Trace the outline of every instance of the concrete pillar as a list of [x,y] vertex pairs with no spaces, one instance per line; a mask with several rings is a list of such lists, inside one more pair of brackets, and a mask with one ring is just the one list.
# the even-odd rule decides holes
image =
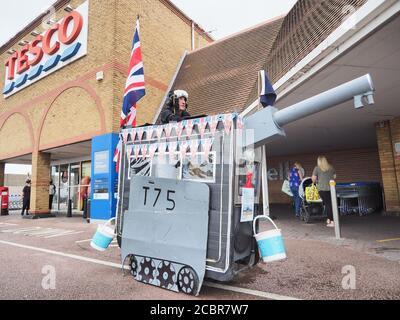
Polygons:
[[5,174],[5,163],[0,163],[0,186],[4,186]]
[[399,169],[400,163],[398,158],[397,161],[394,149],[394,143],[392,133],[399,134],[398,138],[400,143],[400,132],[393,132],[392,125],[388,120],[377,124],[376,129],[378,146],[382,176],[385,198],[386,210],[390,212],[396,212],[400,211],[399,185],[400,171]]
[[50,165],[51,155],[47,153],[37,152],[32,153],[32,184],[31,193],[30,214],[34,216],[45,216],[50,214],[49,205],[49,189],[50,169]]

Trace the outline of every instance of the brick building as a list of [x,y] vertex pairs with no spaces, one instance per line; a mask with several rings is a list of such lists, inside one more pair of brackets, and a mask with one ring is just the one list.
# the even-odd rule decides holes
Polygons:
[[[0,186],[4,183],[4,163],[32,164],[32,189],[31,204],[32,214],[48,214],[48,183],[51,175],[56,181],[59,191],[53,210],[65,210],[68,198],[73,200],[74,209],[80,209],[78,193],[83,177],[91,175],[91,139],[96,136],[119,131],[119,119],[136,18],[140,15],[142,50],[146,76],[147,96],[140,102],[139,123],[151,122],[155,112],[159,107],[185,50],[191,50],[207,44],[213,40],[198,25],[167,0],[71,0],[59,0],[54,3],[55,16],[41,15],[0,48],[0,85],[4,94],[0,99]],[[11,73],[9,61],[14,57],[23,57],[29,47],[41,34],[45,40],[46,34],[58,23],[68,25],[63,37],[73,37],[75,25],[82,24],[79,36],[71,45],[60,40],[61,26],[49,35],[43,65],[33,63],[27,71],[21,58],[15,61],[14,79],[9,79]],[[84,19],[64,22],[67,16],[77,10]],[[56,47],[58,41],[59,51],[51,55],[50,49]],[[32,55],[28,55],[30,61],[36,60]]]

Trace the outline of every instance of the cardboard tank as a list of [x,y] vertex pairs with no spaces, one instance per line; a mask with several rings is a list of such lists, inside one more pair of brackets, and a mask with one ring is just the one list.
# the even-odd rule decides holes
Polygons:
[[[258,261],[258,252],[252,229],[253,216],[260,213],[259,209],[261,181],[261,152],[252,150],[243,153],[242,143],[244,131],[236,129],[243,126],[243,121],[235,114],[225,114],[163,125],[122,130],[126,157],[122,160],[118,228],[118,235],[121,245],[123,259],[129,257],[134,277],[140,281],[178,291],[197,294],[204,277],[220,281],[230,281],[240,269],[255,265]],[[255,190],[254,209],[242,216],[241,194],[248,172],[252,172],[252,185]],[[187,288],[179,280],[187,273],[197,281]],[[167,270],[168,276],[163,275],[163,270]]]
[[129,265],[133,277],[138,281],[178,292],[197,295],[205,278],[224,282],[233,280],[237,273],[257,264],[259,260],[257,244],[254,239],[252,224],[257,215],[264,213],[260,202],[262,167],[265,156],[261,152],[269,141],[285,135],[282,126],[315,113],[355,98],[355,107],[361,107],[364,97],[371,105],[374,88],[370,76],[366,75],[280,111],[272,107],[264,108],[243,120],[236,113],[189,119],[176,123],[127,129],[121,130],[122,154],[120,165],[117,217],[117,235],[122,255],[122,262]]

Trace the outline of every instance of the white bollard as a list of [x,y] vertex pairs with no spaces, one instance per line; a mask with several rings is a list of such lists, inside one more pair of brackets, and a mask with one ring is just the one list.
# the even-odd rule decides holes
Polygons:
[[332,204],[333,215],[335,227],[335,233],[336,239],[341,239],[341,234],[339,217],[337,200],[336,187],[336,182],[333,180],[330,181],[330,185]]

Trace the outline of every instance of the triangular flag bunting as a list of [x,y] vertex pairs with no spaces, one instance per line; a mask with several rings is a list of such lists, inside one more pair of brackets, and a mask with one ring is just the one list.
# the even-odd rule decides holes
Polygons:
[[243,118],[239,116],[237,119],[237,128],[240,130],[244,129],[244,122]]
[[157,131],[157,136],[159,140],[162,138],[162,135],[164,131],[164,126],[160,125],[158,127],[157,125],[156,133]]
[[142,145],[141,150],[141,155],[143,159],[145,159],[147,155],[148,149],[148,145]]
[[192,140],[191,143],[190,147],[191,149],[191,158],[193,159],[195,158],[198,151],[199,146],[200,142],[199,140],[195,139],[196,140]]
[[137,134],[137,130],[135,129],[129,129],[129,131],[131,136],[131,140],[133,143],[136,139]]
[[130,147],[127,147],[127,152],[126,150],[128,161],[129,161],[131,157],[133,151],[133,147],[132,146],[128,146]]
[[152,126],[151,126],[147,128],[146,131],[146,140],[151,140],[153,135],[154,130]]
[[216,133],[217,128],[218,126],[218,122],[219,124],[218,118],[217,116],[213,116],[210,121],[209,126],[210,124],[210,130],[212,135],[214,136]]
[[186,156],[188,146],[188,142],[185,140],[180,142],[180,153],[183,160]]
[[176,154],[175,153],[177,150],[177,146],[178,146],[176,141],[172,141],[174,142],[170,142],[168,145],[168,148],[170,155]]
[[191,120],[187,120],[186,129],[186,133],[189,138],[192,135],[194,123],[192,119]]
[[137,132],[139,142],[142,142],[144,131],[143,127],[142,129],[141,127]]
[[181,122],[177,123],[176,128],[175,127],[178,139],[180,139],[182,135],[184,127],[183,129],[183,124],[184,123]]
[[168,140],[171,136],[173,126],[170,122],[169,124],[167,124],[165,128],[166,137]]
[[139,145],[135,145],[134,150],[135,159],[136,161],[139,157],[139,155],[141,148],[141,146]]
[[227,114],[229,115],[225,115],[225,119],[224,124],[226,134],[230,134],[233,122],[233,118],[232,114]]
[[149,149],[149,155],[151,160],[153,160],[155,153],[158,147],[158,145],[156,144],[152,144]]
[[203,137],[204,136],[207,125],[206,118],[201,118],[200,121],[199,126],[198,124],[199,130],[199,132],[202,139]]
[[123,133],[122,134],[124,143],[126,144],[128,140],[128,131],[127,130],[123,130]]

